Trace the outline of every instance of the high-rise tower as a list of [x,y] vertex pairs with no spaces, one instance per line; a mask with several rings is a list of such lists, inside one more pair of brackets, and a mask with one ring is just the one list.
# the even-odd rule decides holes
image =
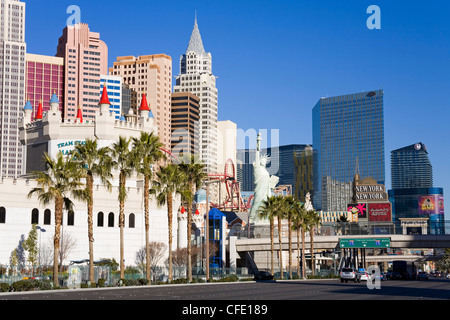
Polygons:
[[176,84],[174,88],[174,92],[190,92],[196,95],[200,98],[200,157],[208,173],[212,173],[217,172],[217,132],[218,110],[218,91],[216,87],[216,78],[212,72],[212,57],[211,53],[205,51],[196,18],[194,26],[186,53],[181,56],[180,61],[180,73],[176,78]]
[[2,177],[18,177],[24,173],[24,149],[19,140],[18,120],[22,115],[22,110],[25,104],[25,81],[26,59],[25,26],[25,3],[15,0],[0,0],[1,9],[0,22],[0,165]]
[[366,178],[372,178],[379,184],[385,184],[384,135],[384,104],[383,100],[384,94],[382,90],[372,91],[320,99],[313,110],[314,180],[314,208],[325,211],[345,211],[352,198],[352,183],[355,173],[359,172],[360,176]]
[[412,145],[391,151],[391,167],[392,189],[413,188],[429,188],[433,187],[433,175],[432,166],[428,156],[428,152],[426,146],[422,143],[417,143]]
[[84,116],[89,120],[95,119],[95,112],[98,108],[98,100],[100,96],[100,76],[108,73],[108,49],[106,44],[100,39],[100,33],[91,32],[87,24],[81,23],[72,26],[68,26],[63,30],[63,34],[59,39],[56,56],[64,58],[65,64],[65,81],[63,118],[68,118],[75,119],[79,106],[82,108]]

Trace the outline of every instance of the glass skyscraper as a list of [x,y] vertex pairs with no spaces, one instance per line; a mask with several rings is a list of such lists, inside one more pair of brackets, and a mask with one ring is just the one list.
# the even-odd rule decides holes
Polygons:
[[433,187],[433,177],[432,166],[428,156],[428,152],[426,146],[422,143],[417,143],[402,148],[391,151],[391,167],[392,189],[415,188],[429,188]]
[[384,135],[384,94],[382,90],[373,91],[351,94],[327,98],[321,98],[313,109],[314,180],[314,191],[313,203],[316,210],[331,211],[345,211],[352,198],[352,183],[355,172],[364,178],[371,177],[380,184],[385,184]]

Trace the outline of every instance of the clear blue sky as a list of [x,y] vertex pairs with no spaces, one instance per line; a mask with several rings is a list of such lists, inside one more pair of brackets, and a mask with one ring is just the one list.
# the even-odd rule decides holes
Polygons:
[[[448,96],[450,89],[450,46],[449,1],[422,1],[364,0],[340,1],[318,0],[286,1],[181,1],[177,0],[165,1],[142,0],[126,1],[44,0],[32,1],[27,2],[26,39],[29,53],[55,55],[58,40],[69,16],[66,12],[68,6],[74,4],[81,8],[81,21],[89,24],[92,31],[99,32],[109,48],[110,67],[117,56],[164,53],[172,56],[174,74],[179,74],[179,56],[186,50],[197,9],[198,21],[205,49],[213,54],[213,73],[218,76],[219,100],[219,120],[232,120],[241,129],[280,129],[280,145],[312,143],[312,108],[321,97],[338,95],[382,88],[385,93],[385,143],[387,188],[390,188],[390,151],[417,142],[422,142],[427,145],[434,172],[434,186],[444,188],[444,193],[450,192],[450,122],[450,108]],[[381,30],[370,30],[366,27],[367,9],[371,5],[378,5],[381,10]]]

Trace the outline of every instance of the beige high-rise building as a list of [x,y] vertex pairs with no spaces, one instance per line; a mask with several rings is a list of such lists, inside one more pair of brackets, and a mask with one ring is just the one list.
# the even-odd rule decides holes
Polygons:
[[141,105],[142,93],[146,94],[150,109],[154,115],[158,129],[158,133],[161,141],[169,151],[171,147],[171,104],[172,82],[172,58],[165,54],[156,54],[154,55],[147,55],[135,57],[131,56],[118,57],[109,70],[109,75],[121,76],[123,79],[123,83],[127,84],[137,98],[134,104],[132,102],[132,108],[136,115],[137,109]]

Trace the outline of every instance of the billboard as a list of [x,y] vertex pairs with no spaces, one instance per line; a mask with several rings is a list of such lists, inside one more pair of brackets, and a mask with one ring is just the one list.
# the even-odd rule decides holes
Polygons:
[[391,203],[369,203],[368,206],[368,211],[369,221],[392,221],[392,210]]
[[359,203],[357,204],[348,204],[348,208],[347,210],[349,213],[350,211],[352,215],[356,215],[357,213],[358,219],[364,218],[362,219],[367,218],[367,204],[365,203]]
[[423,196],[419,196],[418,199],[418,213],[421,215],[431,215],[438,214],[443,215],[444,213],[444,208],[443,195],[425,195]]

